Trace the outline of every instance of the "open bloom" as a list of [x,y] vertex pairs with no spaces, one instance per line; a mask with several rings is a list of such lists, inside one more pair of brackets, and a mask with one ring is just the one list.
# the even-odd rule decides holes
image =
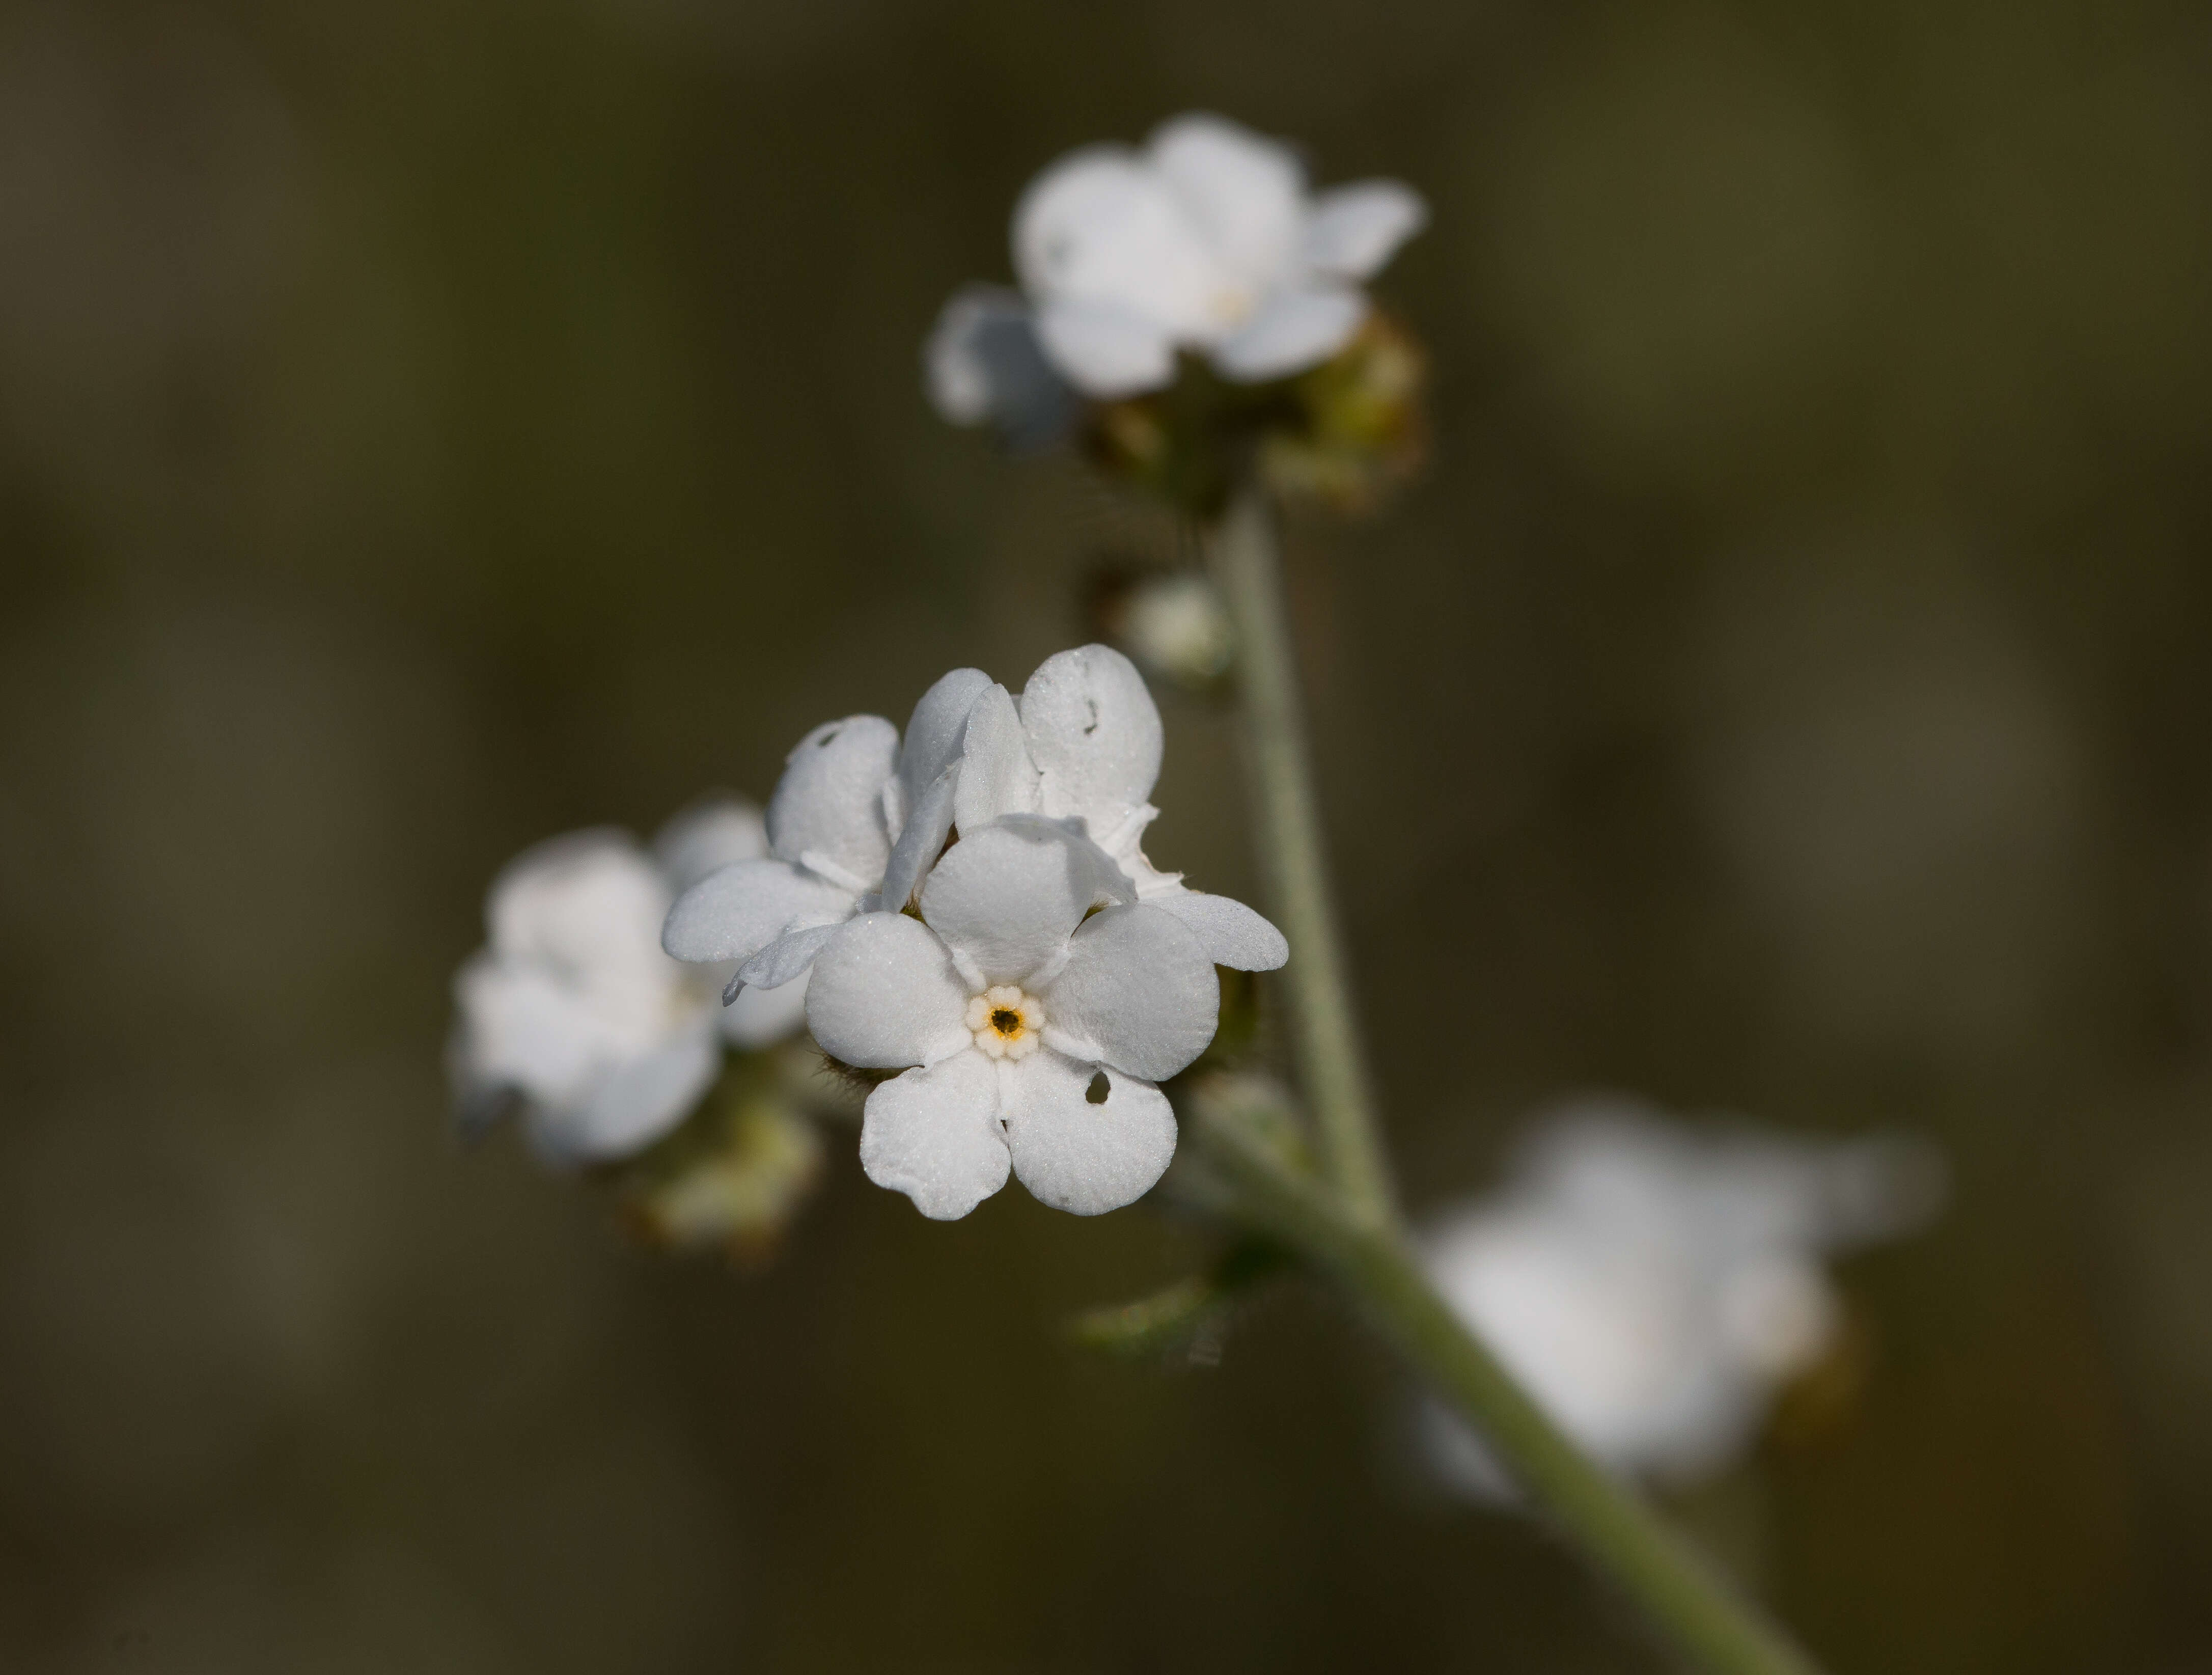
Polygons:
[[773,990],[803,975],[841,926],[860,912],[905,907],[951,838],[1013,813],[1076,819],[1127,874],[1136,896],[1185,920],[1213,962],[1250,971],[1279,967],[1289,952],[1279,931],[1241,902],[1186,889],[1179,877],[1153,869],[1139,848],[1143,830],[1158,812],[1146,801],[1157,780],[1164,742],[1159,714],[1133,665],[1112,649],[1094,644],[1055,655],[1032,674],[1018,701],[979,669],[957,669],[937,681],[916,706],[903,738],[882,717],[857,716],[817,728],[795,749],[768,812],[769,856],[723,867],[684,892],[667,917],[665,950],[681,960],[732,963],[738,984]]
[[1133,886],[1106,853],[1070,825],[1018,813],[963,832],[920,888],[919,913],[867,912],[842,927],[816,960],[807,1008],[811,1029],[825,1051],[850,1066],[903,1071],[872,1089],[866,1106],[860,1157],[871,1180],[908,1194],[926,1216],[957,1220],[1004,1185],[1011,1169],[1042,1203],[1079,1214],[1099,1214],[1132,1202],[1155,1184],[1174,1154],[1176,1124],[1158,1082],[1194,1061],[1215,1034],[1219,993],[1212,963],[1190,929],[1174,915],[1139,901]]
[[1180,874],[1160,872],[1142,851],[1143,834],[1159,812],[1148,800],[1159,773],[1164,736],[1158,710],[1133,663],[1110,647],[1095,644],[1055,654],[1033,673],[1017,701],[1000,685],[978,692],[969,713],[961,758],[956,766],[955,815],[962,830],[1011,814],[1036,813],[1074,823],[1109,856],[1141,900],[1180,918],[1194,933],[1212,963],[1251,971],[1277,969],[1288,959],[1288,946],[1276,927],[1241,901],[1188,889]]
[[[1311,194],[1295,152],[1217,116],[1193,113],[1164,123],[1141,151],[1115,144],[1086,147],[1051,165],[1024,192],[1013,216],[1013,258],[1026,302],[1008,292],[971,289],[957,295],[941,318],[927,353],[932,393],[942,413],[958,423],[995,422],[1010,432],[1036,430],[1047,411],[1037,358],[1087,397],[1114,400],[1171,383],[1178,350],[1200,352],[1229,380],[1255,383],[1285,377],[1326,361],[1350,341],[1369,310],[1361,286],[1426,219],[1421,198],[1397,181],[1369,181]],[[1024,320],[1034,330],[1034,350],[1020,334]]]
[[705,805],[669,823],[650,854],[618,830],[586,831],[542,843],[510,862],[495,881],[487,903],[488,944],[465,965],[454,981],[459,1018],[448,1055],[464,1127],[479,1129],[518,1099],[525,1108],[530,1139],[541,1154],[558,1163],[604,1160],[638,1151],[682,1121],[718,1074],[722,1041],[756,1047],[793,1032],[803,1020],[803,993],[764,996],[744,1008],[716,1008],[714,976],[671,960],[659,947],[659,929],[678,886],[696,872],[760,846],[760,816],[748,806],[728,801]]
[[[1425,1240],[1426,1261],[1441,1290],[1546,1409],[1582,1445],[1614,1470],[1681,1479],[1705,1474],[1731,1460],[1753,1438],[1775,1390],[1826,1350],[1840,1320],[1839,1304],[1821,1263],[1824,1254],[1905,1232],[1934,1209],[1941,1169],[1922,1146],[1888,1139],[1821,1145],[1743,1133],[1698,1136],[1632,1106],[1606,1105],[1565,1111],[1536,1135],[1504,1191],[1442,1219]],[[1424,1421],[1432,1459],[1449,1481],[1486,1499],[1509,1494],[1505,1478],[1474,1437],[1437,1407]]]

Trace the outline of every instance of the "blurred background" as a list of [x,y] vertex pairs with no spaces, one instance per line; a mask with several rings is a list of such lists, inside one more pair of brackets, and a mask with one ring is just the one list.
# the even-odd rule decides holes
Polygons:
[[[1640,1629],[1531,1526],[1425,1495],[1398,1458],[1404,1391],[1367,1341],[1295,1291],[1255,1311],[1214,1366],[1127,1365],[1069,1348],[1063,1318],[1187,1272],[1203,1241],[1141,1209],[1086,1224],[1007,1192],[948,1228],[861,1179],[848,1141],[775,1265],[754,1274],[634,1247],[596,1196],[538,1172],[509,1136],[466,1152],[448,1137],[440,1050],[493,869],[540,836],[611,820],[644,831],[711,786],[763,795],[805,727],[860,709],[899,718],[935,673],[973,662],[1010,681],[1087,632],[1077,601],[1101,556],[1172,552],[1173,526],[1059,460],[1011,463],[927,411],[918,344],[956,283],[1005,277],[1012,199],[1060,150],[1203,107],[1305,143],[1319,180],[1405,177],[1436,215],[1378,286],[1433,349],[1435,435],[1427,476],[1372,521],[1294,522],[1291,561],[1337,863],[1408,1197],[1432,1208],[1486,1185],[1529,1108],[1591,1087],[1819,1134],[1915,1129],[1949,1151],[1954,1201],[1936,1230],[1843,1270],[1868,1360],[1859,1389],[1678,1506],[1840,1671],[2212,1671],[2212,23],[2197,6],[2053,0],[1692,4],[1170,0],[1139,5],[678,0],[87,6],[15,0],[0,22],[0,1666],[42,1672],[1642,1670],[1663,1666]],[[1155,856],[1207,887],[1253,894],[1224,718],[1173,697]]]

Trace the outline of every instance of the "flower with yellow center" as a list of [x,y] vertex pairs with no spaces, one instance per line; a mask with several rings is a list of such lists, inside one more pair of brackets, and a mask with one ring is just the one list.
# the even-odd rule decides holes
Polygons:
[[1172,912],[1139,899],[1135,886],[1077,823],[1021,813],[962,830],[920,888],[919,913],[863,913],[840,929],[816,959],[807,999],[810,1026],[823,1051],[853,1067],[902,1070],[869,1094],[860,1142],[861,1163],[872,1181],[906,1193],[934,1220],[962,1217],[1015,1174],[1042,1203],[1083,1215],[1128,1204],[1151,1188],[1174,1155],[1176,1124],[1158,1081],[1184,1069],[1213,1038],[1219,1005],[1215,968],[1196,932]]

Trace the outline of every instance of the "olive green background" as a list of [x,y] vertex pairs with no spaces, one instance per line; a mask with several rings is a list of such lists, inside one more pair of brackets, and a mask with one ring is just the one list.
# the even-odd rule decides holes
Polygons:
[[[1296,1290],[1258,1307],[1211,1367],[1102,1362],[1063,1343],[1062,1318],[1184,1272],[1204,1241],[1141,1209],[1081,1222],[1008,1192],[949,1227],[864,1183],[848,1137],[777,1264],[753,1275],[635,1249],[589,1191],[447,1136],[439,1051],[491,871],[538,837],[605,820],[645,829],[710,785],[767,793],[788,743],[830,716],[904,710],[936,673],[973,661],[1010,681],[1085,632],[1075,601],[1102,554],[1169,555],[1175,531],[1061,460],[1015,463],[933,420],[918,390],[918,343],[952,285],[1006,274],[1005,217],[1023,181],[1064,149],[1204,107],[1304,142],[1323,182],[1389,173],[1427,193],[1436,218],[1378,287],[1434,350],[1434,440],[1425,478],[1373,520],[1295,521],[1291,561],[1332,838],[1396,1152],[1417,1208],[1480,1189],[1529,1109],[1594,1087],[1823,1133],[1911,1128],[1950,1151],[1955,1203],[1936,1231],[1845,1266],[1864,1379],[1680,1508],[1843,1672],[2212,1670],[2212,764],[2210,27],[2197,7],[2036,0],[1719,4],[538,0],[139,6],[15,3],[0,35],[0,1666],[42,1672],[1627,1671],[1665,1666],[1644,1633],[1540,1531],[1428,1495],[1402,1452],[1403,1387],[1359,1334]],[[1251,893],[1225,722],[1172,697],[1155,856],[1209,887]]]

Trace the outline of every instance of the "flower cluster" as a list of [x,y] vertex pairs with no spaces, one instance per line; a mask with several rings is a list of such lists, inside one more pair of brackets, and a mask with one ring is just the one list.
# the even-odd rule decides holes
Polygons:
[[1152,865],[1141,849],[1164,746],[1160,716],[1134,666],[1110,648],[1092,644],[1048,658],[1016,697],[980,670],[954,670],[922,696],[903,734],[879,716],[855,716],[815,728],[794,748],[767,814],[768,854],[726,864],[684,891],[668,916],[662,944],[677,959],[734,968],[730,997],[807,982],[805,1015],[817,1043],[836,1062],[862,1073],[891,1072],[867,1096],[860,1150],[866,1172],[937,1220],[959,1218],[1016,1175],[1042,1203],[1084,1215],[1129,1203],[1153,1185],[1174,1154],[1176,1121],[1158,1083],[1190,1064],[1213,1038],[1220,996],[1215,965],[1261,971],[1282,965],[1289,950],[1274,926],[1239,902],[1194,891]]
[[[1728,1464],[1754,1435],[1777,1390],[1819,1361],[1836,1343],[1842,1309],[1821,1263],[1824,1255],[1905,1233],[1931,1215],[1942,1191],[1941,1164],[1921,1145],[1891,1139],[1820,1145],[1741,1132],[1703,1136],[1668,1124],[1638,1107],[1608,1104],[1561,1112],[1533,1136],[1508,1186],[1490,1198],[1439,1218],[1424,1244],[1437,1288],[1566,1431],[1600,1460],[1621,1471],[1689,1480]],[[1510,1494],[1504,1477],[1480,1441],[1439,1407],[1424,1421],[1431,1457],[1447,1480],[1485,1499]]]
[[1378,180],[1312,193],[1296,152],[1217,116],[1191,113],[1164,123],[1140,151],[1114,144],[1086,147],[1051,165],[1024,193],[1012,216],[1012,253],[1021,289],[975,284],[959,289],[943,309],[924,354],[929,392],[939,412],[956,423],[988,425],[1015,447],[1035,447],[1080,429],[1102,460],[1173,497],[1206,509],[1241,456],[1257,445],[1261,464],[1285,485],[1358,499],[1409,454],[1420,362],[1409,340],[1376,315],[1362,286],[1427,219],[1422,198],[1401,183]]

